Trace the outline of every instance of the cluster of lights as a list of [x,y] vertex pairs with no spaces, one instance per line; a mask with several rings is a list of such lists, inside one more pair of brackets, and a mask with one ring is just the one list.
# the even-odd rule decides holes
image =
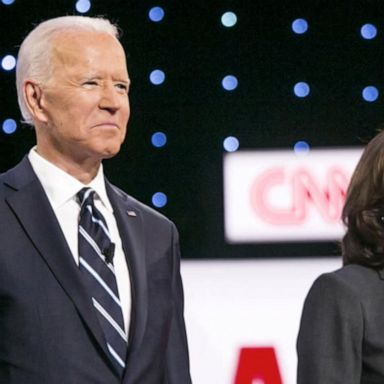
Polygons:
[[[237,77],[231,73],[223,77],[221,83],[222,88],[228,92],[232,92],[238,87],[239,83]],[[302,35],[308,32],[309,28],[308,21],[302,18],[296,18],[291,25],[291,29],[295,34]],[[293,94],[300,99],[309,96],[311,90],[308,83],[302,81],[297,83],[293,87]],[[154,23],[159,23],[163,21],[165,17],[165,12],[163,8],[159,6],[155,6],[149,9],[148,16],[149,20]],[[220,20],[224,28],[232,28],[238,23],[237,15],[231,11],[227,11],[222,14]],[[377,88],[371,85],[364,88],[361,94],[363,99],[368,102],[375,102],[379,96],[379,92]],[[360,32],[362,38],[368,40],[374,39],[377,35],[377,29],[375,25],[367,23],[361,27]],[[159,69],[155,69],[149,73],[149,80],[153,85],[158,86],[165,82],[166,76],[163,70]],[[240,144],[238,139],[232,135],[223,139],[223,147],[226,152],[233,152],[238,150]],[[167,143],[167,135],[163,132],[154,132],[151,137],[151,142],[154,147],[159,148],[164,147]],[[16,58],[11,55],[5,55],[1,60],[1,68],[5,71],[11,71],[15,69],[16,65]],[[160,209],[167,204],[167,196],[162,192],[156,192],[152,197],[152,204]],[[10,118],[3,121],[2,126],[2,131],[6,134],[13,134],[17,129],[17,122]],[[309,144],[304,141],[298,141],[294,146],[294,152],[298,155],[304,155],[308,153],[310,149]],[[82,13],[87,13],[91,8],[91,0],[77,0],[75,6],[77,12]],[[1,0],[2,4],[9,5],[13,4],[15,0]]]
[[[238,86],[238,80],[236,76],[232,74],[227,74],[229,75],[224,76],[221,82],[222,88],[226,91],[231,92],[235,90]],[[227,28],[231,28],[235,26],[237,23],[237,16],[234,12],[230,11],[228,11],[223,13],[220,20],[222,25]]]
[[[368,40],[374,39],[377,35],[377,28],[374,24],[368,23],[363,25],[360,29],[360,33],[362,38]],[[307,32],[309,28],[309,24],[308,24],[307,20],[306,20],[302,18],[298,18],[293,21],[291,25],[292,31],[297,34],[303,34]]]
[[[1,124],[1,129],[3,133],[9,135],[15,133],[17,129],[17,124],[15,120],[11,118],[6,118]],[[6,55],[1,59],[0,63],[1,67],[4,71],[11,71],[15,69],[16,65],[16,58],[12,55]],[[9,5],[13,4],[16,0],[1,0],[1,3],[5,5]]]
[[[148,13],[148,17],[151,22],[157,23],[162,22],[165,16],[164,8],[157,6],[150,8]],[[154,69],[149,75],[149,80],[153,85],[158,86],[164,83],[166,77],[164,71],[160,69]],[[151,199],[152,205],[157,208],[162,208],[166,206],[168,202],[167,195],[163,192],[157,192],[153,194]],[[164,147],[167,143],[167,135],[163,132],[154,132],[151,137],[151,141],[152,145],[156,148],[160,148]]]
[[[227,74],[229,75],[224,76],[221,82],[221,85],[224,90],[230,92],[234,91],[238,86],[239,82],[236,76],[232,74]],[[227,28],[233,28],[237,23],[237,16],[233,11],[228,11],[223,13],[220,20],[222,25]],[[234,152],[238,150],[240,144],[238,138],[231,136],[227,136],[223,141],[223,147],[225,151],[230,152]]]

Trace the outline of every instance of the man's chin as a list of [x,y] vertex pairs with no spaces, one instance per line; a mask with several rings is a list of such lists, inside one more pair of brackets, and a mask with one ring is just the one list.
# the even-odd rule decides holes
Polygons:
[[108,159],[112,158],[118,154],[120,150],[121,147],[120,146],[116,147],[103,149],[101,159]]

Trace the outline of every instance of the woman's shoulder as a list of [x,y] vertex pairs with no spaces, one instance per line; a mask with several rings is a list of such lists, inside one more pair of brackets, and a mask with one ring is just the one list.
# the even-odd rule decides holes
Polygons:
[[354,264],[350,264],[332,272],[321,274],[315,281],[312,287],[312,290],[321,289],[322,291],[329,290],[336,294],[339,292],[349,292],[359,296],[363,295],[370,292],[378,286],[384,286],[384,270],[378,270],[365,266]]
[[376,280],[381,278],[382,271],[369,267],[361,265],[355,264],[349,264],[338,269],[332,272],[322,274],[319,278],[326,279],[334,279],[344,281],[346,282],[351,281],[356,282],[360,280],[365,281],[367,278]]

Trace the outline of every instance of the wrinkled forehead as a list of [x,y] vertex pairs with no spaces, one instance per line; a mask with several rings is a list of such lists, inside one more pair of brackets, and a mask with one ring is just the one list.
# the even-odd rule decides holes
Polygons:
[[126,70],[126,56],[123,47],[116,37],[104,32],[80,31],[72,31],[62,31],[52,36],[51,41],[51,64],[56,64],[68,66],[78,66],[101,63],[110,61],[111,64],[118,64]]

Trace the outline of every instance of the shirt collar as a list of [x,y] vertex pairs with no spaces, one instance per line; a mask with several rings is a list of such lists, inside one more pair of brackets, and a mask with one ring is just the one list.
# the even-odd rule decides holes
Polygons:
[[63,170],[47,160],[37,153],[36,146],[29,151],[28,157],[33,169],[41,183],[54,210],[57,209],[70,200],[73,199],[80,190],[85,187],[90,187],[95,191],[97,196],[109,211],[114,212],[108,198],[106,190],[102,163],[100,166],[97,175],[90,183],[86,185],[67,173]]

